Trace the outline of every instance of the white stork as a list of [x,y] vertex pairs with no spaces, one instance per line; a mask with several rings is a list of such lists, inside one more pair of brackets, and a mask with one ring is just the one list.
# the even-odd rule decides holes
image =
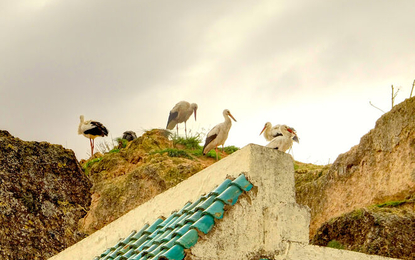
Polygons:
[[280,151],[285,152],[292,147],[293,143],[293,138],[295,135],[294,131],[289,127],[285,125],[280,125],[280,130],[282,134],[272,139],[270,143],[265,146],[268,147],[276,149]]
[[82,114],[80,117],[80,123],[78,129],[78,134],[81,135],[81,134],[88,138],[89,138],[90,142],[91,150],[91,157],[93,156],[94,144],[94,138],[102,136],[100,137],[106,136],[108,135],[108,131],[105,126],[101,123],[96,121],[88,120],[89,121],[84,121],[84,117]]
[[223,110],[223,115],[225,119],[225,121],[224,122],[217,125],[208,132],[203,150],[204,155],[210,151],[211,149],[215,148],[216,154],[216,160],[218,160],[218,152],[217,147],[222,144],[222,150],[224,144],[227,139],[229,131],[232,125],[231,121],[229,117],[231,117],[236,123],[236,120],[232,115],[228,109]]
[[[263,133],[264,137],[267,141],[271,141],[273,139],[278,136],[282,136],[283,135],[280,129],[281,125],[277,124],[279,125],[271,126],[273,125],[269,122],[267,122],[261,132],[260,135]],[[291,127],[289,127],[293,132],[294,133],[293,140],[298,143],[299,143],[299,140],[295,129]]]
[[184,122],[185,126],[185,132],[187,138],[187,130],[186,123],[190,116],[194,113],[195,120],[196,122],[196,112],[198,108],[197,104],[195,103],[190,104],[189,102],[185,101],[180,101],[174,106],[170,112],[166,128],[170,130],[172,130],[176,125],[177,135],[178,133],[178,124]]

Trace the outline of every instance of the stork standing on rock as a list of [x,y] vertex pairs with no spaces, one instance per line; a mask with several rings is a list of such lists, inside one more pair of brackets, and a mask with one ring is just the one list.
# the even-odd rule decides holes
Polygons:
[[280,151],[285,152],[291,148],[293,144],[293,138],[295,135],[294,131],[289,127],[285,125],[280,125],[280,130],[282,134],[272,139],[270,143],[265,146],[268,147],[276,149]]
[[[276,137],[278,136],[282,136],[283,135],[280,129],[281,125],[277,124],[279,125],[271,126],[273,125],[269,122],[267,122],[261,132],[260,135],[263,133],[264,138],[268,141],[270,141]],[[292,131],[294,134],[293,138],[292,138],[295,142],[299,143],[299,140],[296,132],[294,128],[290,127],[289,127]]]
[[196,120],[196,112],[198,108],[197,104],[195,103],[190,104],[189,102],[185,101],[180,101],[174,106],[170,112],[166,128],[170,130],[174,129],[175,125],[176,127],[177,133],[178,135],[178,124],[184,122],[185,126],[185,134],[187,138],[187,129],[186,122],[194,112],[195,122]]
[[108,131],[105,126],[101,123],[93,120],[84,121],[84,115],[80,115],[80,123],[78,129],[78,134],[81,135],[81,134],[88,138],[89,138],[90,142],[91,150],[91,157],[93,156],[94,144],[94,139],[97,137],[101,137],[106,136],[108,135]]
[[222,144],[222,149],[223,151],[223,146],[225,142],[227,139],[229,131],[232,125],[230,118],[232,118],[236,123],[236,120],[232,115],[228,109],[223,110],[223,115],[225,119],[225,121],[224,122],[217,125],[208,132],[203,150],[204,155],[210,151],[211,149],[215,148],[216,154],[216,160],[218,160],[218,152],[217,147]]

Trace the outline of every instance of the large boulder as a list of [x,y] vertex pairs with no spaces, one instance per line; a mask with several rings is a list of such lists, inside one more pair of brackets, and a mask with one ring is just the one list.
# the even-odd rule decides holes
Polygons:
[[78,232],[78,222],[86,213],[89,208],[91,199],[90,192],[91,184],[84,174],[72,150],[66,149],[59,145],[53,145],[46,142],[26,142],[12,136],[6,131],[0,131],[0,255],[0,259],[46,259],[82,239],[85,235]]
[[373,254],[402,259],[415,259],[415,214],[413,210],[414,204],[414,197],[411,200],[380,204],[372,207],[359,209],[332,219],[321,226],[312,240],[313,245],[327,246],[356,251],[368,254]]

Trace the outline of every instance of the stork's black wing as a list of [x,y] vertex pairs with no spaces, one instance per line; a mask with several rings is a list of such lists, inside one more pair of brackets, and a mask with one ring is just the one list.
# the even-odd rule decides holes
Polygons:
[[108,135],[108,131],[106,127],[101,123],[96,121],[92,121],[90,122],[94,127],[85,131],[84,133],[87,134],[98,136],[106,136]]
[[277,132],[274,136],[273,134],[273,138],[277,137],[278,136],[283,136],[283,134],[278,132],[278,134]]
[[[208,136],[206,139],[205,144],[202,151],[204,151],[204,150],[208,144],[214,140],[217,136],[217,134],[213,134],[215,135]],[[204,152],[203,154],[205,154]]]
[[167,129],[169,124],[169,123],[178,117],[178,112],[170,112],[168,120],[166,127]]

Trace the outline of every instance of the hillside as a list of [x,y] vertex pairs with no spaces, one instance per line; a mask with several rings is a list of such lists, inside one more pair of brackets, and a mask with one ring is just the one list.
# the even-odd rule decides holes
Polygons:
[[[152,129],[131,142],[121,142],[120,146],[103,154],[98,153],[92,158],[78,162],[72,151],[44,142],[26,142],[12,136],[6,131],[0,131],[0,173],[2,180],[0,188],[1,234],[0,242],[2,259],[46,259],[113,221],[134,208],[216,162],[214,152],[202,157],[198,138],[185,139],[173,136],[166,130]],[[415,97],[396,106],[377,121],[375,128],[361,138],[360,143],[338,157],[332,165],[315,165],[294,161],[297,203],[307,205],[311,211],[310,240],[313,244],[407,259],[414,259],[415,224],[415,156]],[[238,149],[230,146],[222,156],[226,156]]]
[[[125,148],[117,149],[103,155],[97,155],[90,160],[81,162],[85,172],[92,184],[92,200],[90,209],[85,217],[80,223],[80,230],[85,233],[90,234],[101,228],[134,208],[191,176],[215,162],[214,153],[208,154],[212,157],[201,156],[201,148],[198,143],[191,139],[186,140],[182,138],[172,139],[168,130],[154,129],[146,132],[138,138],[128,143]],[[227,152],[221,156],[227,156]]]

